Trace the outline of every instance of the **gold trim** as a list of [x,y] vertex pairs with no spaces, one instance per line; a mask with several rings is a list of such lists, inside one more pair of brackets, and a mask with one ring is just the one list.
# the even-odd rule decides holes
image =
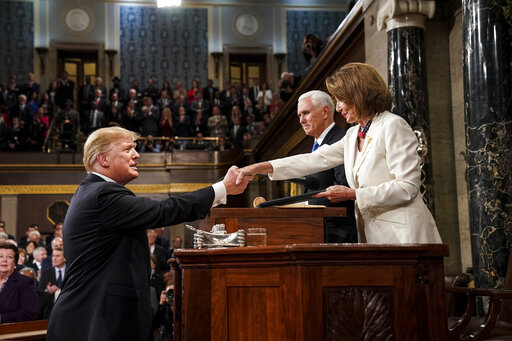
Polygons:
[[46,216],[47,220],[51,222],[53,224],[51,225],[56,225],[56,222],[52,221],[54,220],[50,218],[49,214],[49,210],[52,205],[57,202],[65,202],[69,209],[70,204],[69,201],[65,200],[55,200],[47,206],[46,211]]
[[[4,185],[0,185],[0,195],[23,195],[46,194],[46,195],[53,194],[74,194],[79,185],[9,185],[11,186]],[[135,193],[146,193],[150,194],[159,193],[184,193],[189,192],[209,186],[212,183],[171,183],[167,184],[136,184],[125,186]]]

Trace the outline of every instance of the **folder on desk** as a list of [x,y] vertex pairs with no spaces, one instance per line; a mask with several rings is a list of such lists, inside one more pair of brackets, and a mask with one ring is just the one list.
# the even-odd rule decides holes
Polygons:
[[311,199],[314,194],[320,193],[325,191],[325,189],[321,189],[323,190],[318,190],[302,194],[295,196],[285,197],[267,201],[259,204],[257,207],[268,207],[272,206],[285,205],[301,202]]

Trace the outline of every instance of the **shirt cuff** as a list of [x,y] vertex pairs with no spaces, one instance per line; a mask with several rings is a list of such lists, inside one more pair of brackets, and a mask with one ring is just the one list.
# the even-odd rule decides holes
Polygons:
[[219,182],[212,185],[215,194],[214,199],[212,206],[213,207],[215,207],[222,204],[226,204],[227,200],[227,193],[226,188],[222,181]]

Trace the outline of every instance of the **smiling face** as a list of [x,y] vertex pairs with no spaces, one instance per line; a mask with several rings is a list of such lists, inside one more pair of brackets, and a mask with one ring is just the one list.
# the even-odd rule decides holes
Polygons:
[[136,144],[129,137],[125,137],[111,144],[113,145],[107,153],[98,155],[98,163],[105,169],[102,173],[123,186],[138,177],[137,164],[136,160],[140,157],[135,148]]
[[347,123],[360,123],[354,106],[347,104],[339,99],[337,97],[336,100],[336,111],[341,113],[342,116],[346,119]]
[[313,137],[318,138],[327,127],[332,123],[332,119],[329,113],[329,109],[326,107],[316,107],[312,102],[312,98],[308,97],[298,102],[298,116],[301,124],[306,134]]

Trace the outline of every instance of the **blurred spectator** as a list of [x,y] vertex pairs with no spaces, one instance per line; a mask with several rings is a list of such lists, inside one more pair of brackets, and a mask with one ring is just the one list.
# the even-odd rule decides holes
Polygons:
[[254,115],[248,115],[247,120],[246,131],[250,133],[252,136],[256,135],[260,135],[260,126],[256,121],[255,123],[255,119]]
[[201,133],[204,137],[208,135],[208,129],[207,118],[203,115],[203,111],[201,110],[197,110],[191,127],[192,133],[196,137],[197,133]]
[[159,126],[160,120],[160,110],[155,105],[154,107],[152,98],[148,96],[143,98],[144,105],[141,111],[140,123],[140,131],[143,136],[150,136],[148,135],[156,136],[160,136],[160,130]]
[[[59,222],[54,225],[53,226],[53,233],[46,238],[45,243],[48,246],[50,246],[52,242],[53,239],[59,237],[57,238],[62,238],[62,234],[63,224],[62,222]],[[49,255],[51,255],[51,251],[47,249]]]
[[253,85],[249,90],[249,95],[252,102],[255,103],[257,102],[258,95],[261,90],[259,83],[259,79],[258,78],[254,78],[253,81]]
[[171,110],[167,107],[165,107],[162,112],[162,117],[161,117],[159,125],[160,129],[160,136],[172,138],[174,138],[175,134],[174,130],[173,121]]
[[[41,99],[39,106],[40,109],[43,108],[45,112],[46,115],[48,116],[49,120],[52,120],[54,116],[54,104],[51,102],[49,94],[45,92],[42,96]],[[49,123],[48,121],[48,125],[49,127]]]
[[54,249],[63,248],[63,241],[61,237],[55,237],[51,242],[51,246],[47,249],[47,253],[48,257],[44,258],[42,262],[41,270],[45,270],[51,267],[52,265],[52,258]]
[[162,90],[160,96],[160,97],[156,102],[157,107],[162,111],[166,108],[169,108],[169,110],[172,106],[172,100],[169,96],[169,92],[166,90]]
[[[94,90],[95,98],[98,93],[97,90],[101,91],[99,93],[100,97],[104,100],[103,103],[105,103],[107,92],[106,88],[101,77],[96,77],[94,83]],[[101,107],[98,103],[98,107],[100,107],[103,111],[105,107]]]
[[157,141],[156,143],[152,135],[148,135],[141,148],[140,151],[140,152],[144,153],[142,152],[153,153],[151,152],[157,153],[161,151],[161,146]]
[[8,235],[8,239],[15,240],[14,236],[7,233],[6,225],[5,221],[1,220],[0,221],[0,232],[3,232],[7,234]]
[[232,147],[230,143],[223,137],[221,135],[218,140],[218,144],[215,148],[215,150],[220,151],[226,151],[232,149]]
[[117,94],[117,99],[118,99],[120,103],[124,103],[126,99],[126,91],[121,86],[121,80],[118,76],[114,76],[112,79],[113,85],[110,89],[109,92],[109,99],[110,97],[111,99],[113,94]]
[[144,88],[143,96],[145,97],[149,97],[153,100],[154,104],[158,98],[159,92],[158,88],[154,85],[154,82],[152,78],[150,76],[147,81],[147,86],[145,90]]
[[188,90],[187,94],[188,102],[191,103],[196,100],[198,99],[198,94],[203,92],[203,89],[199,87],[199,82],[196,80],[194,80],[193,79],[191,88]]
[[39,246],[35,243],[36,242],[30,241],[26,244],[25,250],[27,255],[25,265],[27,265],[33,262],[33,254],[34,250]]
[[174,89],[172,93],[174,101],[177,102],[180,96],[184,96],[185,99],[187,95],[187,90],[183,87],[181,82],[177,80],[176,84],[176,88]]
[[69,79],[68,73],[65,70],[58,82],[57,92],[55,102],[62,108],[64,108],[68,100],[74,101],[74,89],[75,85],[73,81]]
[[281,80],[279,85],[280,95],[281,100],[284,102],[288,101],[291,97],[295,89],[296,85],[296,79],[293,73],[283,72],[281,76]]
[[[126,108],[123,113],[122,117],[123,127],[131,131],[135,132],[139,132],[139,125],[137,117],[139,116],[136,106],[136,105],[135,101],[129,101]],[[135,93],[135,90],[132,91]]]
[[219,107],[214,106],[212,110],[213,116],[209,118],[207,123],[210,135],[211,137],[228,136],[228,122],[226,116],[222,115]]
[[39,303],[33,279],[22,275],[14,271],[19,257],[18,249],[15,245],[8,243],[0,243],[0,323],[8,323],[34,320],[38,318]]
[[155,243],[158,245],[162,246],[166,252],[169,249],[170,245],[169,239],[168,238],[164,236],[164,228],[156,228],[155,231],[157,235]]
[[34,80],[34,74],[32,73],[28,73],[27,78],[27,83],[23,84],[21,88],[21,92],[27,96],[28,98],[32,98],[32,94],[36,94],[36,99],[39,95],[40,91],[40,85],[36,82]]
[[324,41],[320,40],[316,35],[310,33],[305,35],[303,42],[302,47],[303,54],[306,61],[309,64],[305,71],[308,72],[311,67],[316,63],[317,59],[325,45]]
[[203,89],[204,99],[208,100],[210,103],[211,104],[214,98],[215,94],[218,90],[218,88],[214,87],[212,79],[208,79],[207,84],[207,86]]
[[[235,148],[242,148],[243,136],[246,131],[246,128],[241,125],[241,121],[240,117],[236,116],[233,119],[233,125],[230,131],[229,138],[230,140],[233,144]],[[219,142],[220,144],[220,140],[219,138]]]
[[211,150],[211,144],[207,141],[204,140],[204,135],[203,137],[202,133],[197,133],[196,136],[195,140],[191,143],[187,143],[186,145],[186,149],[201,150]]
[[156,239],[157,235],[156,231],[152,229],[148,229],[147,231],[148,245],[150,254],[156,256],[156,271],[163,272],[169,270],[169,267],[166,261],[165,256],[165,250],[160,246],[156,244]]
[[30,232],[37,230],[38,230],[38,226],[36,224],[32,224],[26,228],[25,236],[24,236],[19,239],[18,246],[19,247],[25,248],[29,240],[29,236]]
[[19,257],[16,265],[16,269],[15,270],[19,272],[20,270],[26,266],[27,255],[26,250],[22,248],[18,248]]
[[177,136],[182,137],[186,137],[190,136],[190,120],[188,116],[186,115],[186,111],[185,107],[180,107],[178,110],[178,116],[174,124],[175,132]]
[[42,149],[47,132],[47,125],[42,121],[39,113],[35,113],[32,118],[32,122],[29,125],[27,131],[27,143],[26,148],[29,150],[38,151],[42,151]]
[[48,268],[41,271],[41,278],[39,282],[38,287],[40,302],[40,306],[41,318],[45,319],[49,318],[54,303],[60,293],[65,276],[66,266],[66,261],[63,248],[55,248],[51,259],[51,266]]
[[169,250],[169,252],[168,259],[173,257],[173,254],[176,249],[181,249],[182,247],[183,240],[182,237],[178,236],[177,236],[173,238],[171,247]]

